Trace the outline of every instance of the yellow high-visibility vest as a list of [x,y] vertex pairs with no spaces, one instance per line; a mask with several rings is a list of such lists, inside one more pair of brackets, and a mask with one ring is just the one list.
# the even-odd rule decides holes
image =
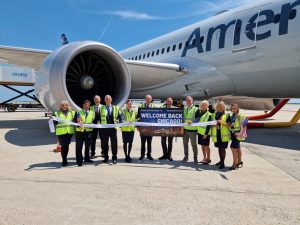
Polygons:
[[[90,107],[90,110],[96,112],[96,105],[94,105]],[[99,109],[99,113],[102,106],[100,103],[98,107]]]
[[[146,103],[141,103],[139,107],[140,108],[146,108]],[[149,108],[155,108],[155,105],[152,103],[150,103]]]
[[[58,123],[56,126],[56,135],[73,134],[75,129],[74,125],[72,125],[65,123]],[[73,121],[75,115],[75,111],[68,111],[67,115],[65,117],[65,114],[61,111],[59,111],[54,113],[55,117],[59,117],[60,119],[69,121]]]
[[[135,122],[136,118],[136,114],[135,111],[132,110],[131,113],[126,109],[125,108],[122,112],[123,115],[126,122]],[[121,127],[121,131],[126,132],[131,132],[135,130],[135,126],[133,125],[129,126]]]
[[[226,124],[227,116],[226,114],[223,114],[221,118],[220,130],[221,130],[221,138],[222,142],[226,142],[230,141],[231,137],[230,129],[225,125],[222,124]],[[211,129],[211,134],[212,140],[213,142],[217,142],[217,128],[214,126],[212,126]],[[212,116],[213,118],[211,119],[216,120],[216,114],[216,113],[215,112]]]
[[[193,122],[195,119],[195,115],[198,109],[196,106],[193,105],[191,106],[189,112],[187,106],[184,107],[183,113],[184,119],[184,123]],[[195,126],[184,126],[184,129],[188,130],[197,131],[198,128]]]
[[[242,125],[245,118],[246,117],[242,114],[238,114],[235,120],[233,130],[235,133],[239,133],[241,129],[241,125]],[[244,139],[246,138],[237,137],[237,140],[242,141],[246,140]],[[231,115],[232,117],[232,114]]]
[[[93,121],[95,117],[95,112],[91,110],[89,110],[89,112],[86,118],[85,113],[85,111],[84,110],[80,110],[79,112],[82,124],[92,124]],[[86,128],[76,127],[76,132],[82,132],[86,131],[88,132],[93,130],[93,128]]]
[[[208,122],[208,120],[211,115],[212,114],[208,111],[200,117],[199,122]],[[198,133],[202,135],[205,135],[206,130],[207,126],[199,126],[198,129]],[[208,135],[210,135],[211,131],[210,129],[210,131]]]
[[[101,120],[101,124],[107,124],[107,112],[106,105],[102,105],[101,109],[100,110]],[[111,113],[113,113],[113,119],[115,125],[118,121],[117,120],[119,112],[119,107],[117,106],[112,105],[111,107],[112,111]]]

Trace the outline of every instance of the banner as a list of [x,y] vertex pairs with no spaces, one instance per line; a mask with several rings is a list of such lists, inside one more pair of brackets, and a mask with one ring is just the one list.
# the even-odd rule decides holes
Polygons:
[[189,124],[183,123],[173,123],[175,124],[167,123],[159,123],[139,122],[127,122],[115,124],[82,124],[69,121],[60,119],[59,117],[54,117],[54,116],[48,121],[49,123],[50,132],[54,132],[54,126],[53,121],[57,121],[59,123],[64,123],[76,126],[79,126],[91,128],[104,128],[102,129],[108,128],[112,128],[128,126],[133,125],[137,127],[154,127],[152,126],[159,127],[174,127],[193,126],[199,126],[216,125],[218,121],[202,122]]
[[[172,125],[183,124],[183,110],[174,108],[150,108],[146,109],[142,108],[141,110],[140,108],[140,121],[143,123],[151,123],[154,125],[152,126],[140,126],[139,129],[141,135],[146,136],[167,136],[178,137],[183,136],[184,131],[182,126],[169,126]],[[164,124],[164,126],[155,126],[158,124]]]

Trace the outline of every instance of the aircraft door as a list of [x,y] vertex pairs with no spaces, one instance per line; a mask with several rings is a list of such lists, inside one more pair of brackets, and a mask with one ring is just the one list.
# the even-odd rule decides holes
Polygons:
[[236,21],[234,33],[233,38],[233,53],[238,52],[246,51],[248,50],[255,49],[256,47],[257,35],[257,24],[260,13],[260,11],[256,12],[257,11],[252,11],[240,15]]

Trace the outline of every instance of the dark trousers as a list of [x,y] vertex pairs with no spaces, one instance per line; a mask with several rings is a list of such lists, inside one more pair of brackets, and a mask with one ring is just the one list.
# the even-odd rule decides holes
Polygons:
[[85,145],[85,152],[84,156],[85,160],[89,160],[89,156],[90,156],[89,152],[91,136],[92,132],[91,131],[89,132],[83,131],[85,132],[76,132],[76,158],[77,164],[82,164],[83,160],[82,150],[83,146],[83,142]]
[[112,154],[112,159],[115,160],[117,159],[117,153],[118,149],[117,144],[117,130],[114,128],[105,128],[101,131],[103,146],[104,158],[107,159],[109,158],[108,154],[109,148],[109,138],[111,142]]
[[96,141],[99,133],[99,137],[101,141],[101,154],[105,154],[103,152],[103,146],[101,134],[101,129],[99,128],[94,128],[92,132],[91,145],[91,156],[94,156],[95,155],[96,145]]
[[[163,155],[166,156],[171,156],[173,143],[173,137],[161,137],[161,143],[163,150]],[[166,142],[167,141],[168,138],[168,147]]]
[[67,162],[67,158],[69,150],[69,145],[71,141],[72,138],[72,134],[66,134],[62,135],[59,135],[58,137],[59,143],[61,146],[61,154],[63,162]]
[[151,150],[152,138],[154,137],[150,136],[141,136],[141,156],[144,157],[145,155],[146,145],[145,147],[147,141],[147,155],[151,155],[152,148]]
[[61,146],[61,154],[63,162],[67,162],[67,158],[69,150],[69,145],[64,145],[66,146]]

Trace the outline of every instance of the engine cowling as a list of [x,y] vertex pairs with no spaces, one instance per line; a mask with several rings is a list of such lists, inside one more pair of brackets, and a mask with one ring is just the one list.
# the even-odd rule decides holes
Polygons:
[[61,47],[49,55],[45,60],[39,72],[37,73],[35,87],[38,97],[42,104],[48,109],[52,111],[56,111],[59,105],[62,100],[67,100],[72,108],[77,110],[81,108],[83,101],[87,99],[93,102],[93,97],[98,94],[104,101],[104,96],[108,94],[112,96],[113,104],[118,105],[123,105],[127,99],[129,95],[131,87],[131,77],[126,64],[121,56],[112,48],[102,43],[91,41],[86,41],[82,42],[75,42]]
[[220,100],[222,100],[228,105],[230,105],[234,103],[238,104],[240,108],[244,109],[253,110],[271,110],[279,104],[280,100],[281,99],[262,98],[241,97],[226,97],[224,98],[220,98]]

